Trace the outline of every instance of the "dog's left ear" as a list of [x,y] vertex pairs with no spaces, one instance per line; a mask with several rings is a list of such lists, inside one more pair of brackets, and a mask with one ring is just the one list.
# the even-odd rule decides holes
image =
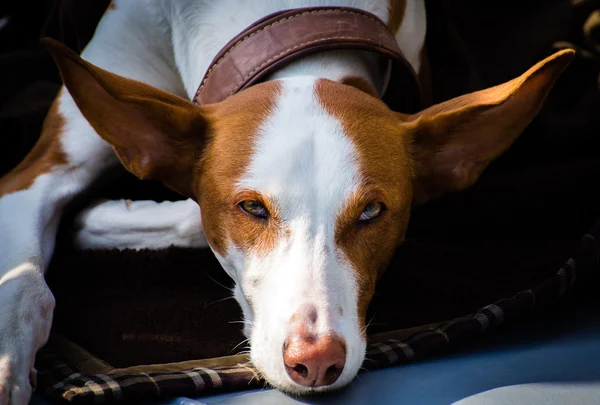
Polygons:
[[112,146],[125,168],[141,179],[159,180],[168,187],[188,197],[196,198],[194,191],[195,168],[205,145],[209,123],[209,114],[207,108],[202,108],[182,98],[140,82],[117,75],[100,68],[84,60],[61,43],[50,39],[41,40],[55,60],[59,68],[64,84],[81,112],[99,136]]
[[539,111],[547,95],[558,77],[568,65],[574,56],[574,50],[563,50],[541,61],[519,77],[500,85],[480,91],[468,94],[431,107],[406,119],[403,125],[413,136],[412,149],[415,171],[414,202],[422,203],[446,192],[465,189],[474,183],[491,161],[507,150]]

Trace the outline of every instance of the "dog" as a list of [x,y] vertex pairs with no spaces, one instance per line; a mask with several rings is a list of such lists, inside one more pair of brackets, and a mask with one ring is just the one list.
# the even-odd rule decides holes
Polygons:
[[411,113],[391,111],[380,99],[389,81],[389,62],[384,55],[357,49],[333,49],[305,55],[274,71],[263,80],[215,102],[199,104],[191,102],[218,52],[238,33],[273,12],[304,7],[347,6],[366,12],[381,20],[415,73],[422,72],[426,26],[424,0],[290,0],[253,2],[251,7],[240,0],[118,1],[112,1],[81,57],[55,42],[47,43],[65,82],[45,120],[40,139],[28,156],[0,182],[0,404],[27,404],[35,382],[34,356],[49,336],[55,301],[43,278],[54,248],[57,229],[64,207],[108,169],[120,163],[139,178],[158,180],[189,199],[175,202],[109,201],[96,204],[79,215],[76,241],[80,247],[163,248],[170,246],[210,247],[235,284],[234,295],[244,313],[244,332],[251,342],[251,361],[270,384],[286,393],[301,394],[336,389],[352,381],[364,360],[366,344],[365,314],[379,276],[404,236],[413,204],[423,203],[444,193],[469,188],[491,161],[504,152],[536,115],[554,83],[573,57],[573,50],[559,51],[508,82]]

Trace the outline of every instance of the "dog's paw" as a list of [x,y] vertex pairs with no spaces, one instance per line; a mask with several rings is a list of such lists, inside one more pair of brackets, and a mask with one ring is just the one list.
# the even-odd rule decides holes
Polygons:
[[34,362],[37,351],[48,339],[55,302],[52,294],[47,286],[39,269],[28,262],[4,273],[0,278],[0,405],[27,405],[36,383],[36,372],[34,368]]
[[12,361],[9,357],[5,357],[0,360],[0,405],[26,405],[28,404],[35,386],[37,371],[32,368],[27,372],[26,367],[20,367],[17,361]]
[[199,208],[196,202],[190,199],[188,200],[171,202],[167,201],[159,203],[152,201],[111,200],[98,202],[81,212],[76,218],[74,225],[74,244],[81,249],[108,249],[112,248],[123,249],[161,249],[173,246],[182,247],[205,248],[208,244],[203,232]]

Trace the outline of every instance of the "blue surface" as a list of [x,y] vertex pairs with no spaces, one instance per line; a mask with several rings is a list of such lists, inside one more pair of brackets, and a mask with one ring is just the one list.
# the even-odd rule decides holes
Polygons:
[[[370,404],[447,405],[495,388],[527,383],[552,383],[548,387],[571,387],[569,392],[578,391],[576,384],[591,382],[600,382],[600,302],[585,307],[569,305],[559,311],[552,311],[537,315],[535,320],[527,320],[507,325],[487,338],[472,342],[465,348],[445,357],[361,374],[347,389],[324,396],[293,399],[275,390],[256,390],[202,398],[197,401],[182,398],[162,403],[170,405],[197,405],[202,403],[223,405],[246,404],[250,405],[323,404],[342,404],[347,405]],[[558,396],[549,390],[548,395]],[[583,384],[598,389],[595,385]],[[557,397],[558,403],[563,400]]]
[[455,405],[528,405],[532,404],[539,405],[562,405],[566,404],[589,405],[596,405],[600,404],[600,382],[595,383],[537,383],[497,388],[468,398],[455,403]]
[[[231,394],[198,399],[203,403],[224,405],[245,404],[267,405],[272,404],[372,404],[447,405],[476,394],[496,388],[518,384],[535,383],[565,383],[600,382],[600,305],[596,303],[584,309],[570,307],[538,315],[534,321],[522,321],[506,327],[488,338],[470,345],[465,349],[443,358],[364,373],[346,390],[322,397],[294,399],[274,390],[266,390]],[[169,404],[194,404],[193,400],[185,403],[180,400]]]

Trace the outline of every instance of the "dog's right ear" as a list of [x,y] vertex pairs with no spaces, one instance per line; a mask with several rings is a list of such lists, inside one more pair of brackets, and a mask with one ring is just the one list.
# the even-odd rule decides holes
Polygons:
[[87,62],[58,41],[46,38],[42,41],[57,63],[63,82],[83,115],[99,135],[113,147],[124,166],[138,178],[158,180],[170,188],[186,196],[195,198],[193,185],[194,167],[199,158],[203,148],[209,123],[207,110],[184,99],[140,82],[122,77],[102,69]]
[[566,49],[555,53],[536,64],[518,77],[502,84],[458,97],[433,106],[409,117],[401,116],[405,130],[412,134],[412,155],[415,166],[414,196],[413,201],[423,203],[446,192],[462,190],[472,185],[491,162],[507,150],[537,114],[553,85],[574,57],[574,50]]

